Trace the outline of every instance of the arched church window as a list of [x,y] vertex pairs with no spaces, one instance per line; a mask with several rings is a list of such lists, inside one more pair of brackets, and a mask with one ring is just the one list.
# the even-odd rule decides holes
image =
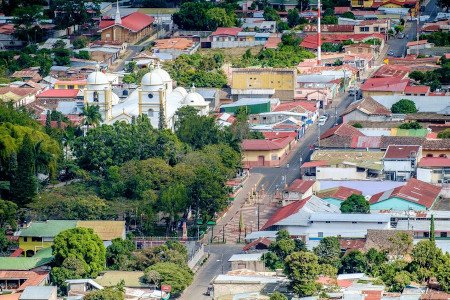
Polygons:
[[147,115],[148,113],[148,117],[153,117],[154,115],[154,110],[153,109],[149,109]]
[[93,101],[95,102],[99,102],[99,95],[97,91],[94,91],[93,96]]

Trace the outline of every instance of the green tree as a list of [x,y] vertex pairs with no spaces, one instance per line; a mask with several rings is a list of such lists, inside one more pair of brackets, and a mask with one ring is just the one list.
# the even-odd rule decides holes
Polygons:
[[37,192],[37,180],[35,176],[35,168],[34,161],[35,163],[34,151],[34,147],[30,137],[27,133],[23,139],[22,144],[17,155],[17,170],[15,170],[14,179],[10,183],[10,190],[11,196],[15,203],[22,206],[32,202],[33,199]]
[[417,112],[417,109],[415,104],[413,101],[406,99],[402,99],[392,105],[391,109],[392,113],[400,113],[404,114],[415,113]]
[[320,240],[319,244],[313,250],[319,259],[319,263],[324,264],[329,264],[337,268],[341,267],[340,266],[340,259],[341,249],[339,241],[337,237],[325,237]]
[[353,250],[348,253],[342,258],[341,263],[342,264],[341,268],[341,272],[344,273],[364,273],[367,269],[367,260],[365,256],[362,252],[357,250]]
[[[99,0],[59,0],[53,0],[51,3],[51,9],[58,12],[54,19],[56,25],[60,28],[65,28],[79,24],[89,23],[90,18],[90,14],[87,10],[93,10],[97,13],[99,13]],[[90,2],[93,4],[88,4]]]
[[406,255],[410,253],[412,249],[413,241],[412,236],[405,232],[399,231],[392,236],[388,238],[389,244],[389,254],[393,256],[398,259],[398,258],[402,258]]
[[59,267],[63,265],[64,261],[68,258],[75,258],[81,261],[84,266],[84,269],[87,276],[95,278],[104,268],[106,264],[106,251],[102,241],[90,228],[74,228],[63,231],[55,237],[52,247],[54,258],[54,264]]
[[360,123],[355,123],[351,125],[354,127],[357,128],[363,128],[362,124]]
[[37,38],[41,36],[42,32],[38,24],[39,21],[43,19],[43,6],[34,5],[28,6],[29,5],[17,8],[13,13],[14,17],[13,21],[15,30],[15,36],[24,41],[28,43],[34,42],[35,43],[37,42]]
[[363,213],[367,214],[370,213],[370,207],[369,203],[365,198],[364,196],[355,194],[353,194],[350,196],[345,200],[341,203],[340,209],[342,213]]
[[14,203],[10,201],[0,199],[0,231],[8,226],[12,228],[12,229],[16,229],[17,227],[16,218],[17,220],[17,210],[18,206]]
[[280,20],[280,16],[279,16],[277,11],[273,8],[268,6],[266,7],[265,7],[263,12],[263,16],[266,21],[278,21]]
[[91,59],[91,55],[90,55],[89,51],[84,50],[80,50],[79,52],[74,54],[75,58],[87,60],[90,60]]
[[438,138],[450,138],[450,129],[445,129],[441,131],[438,134]]
[[320,272],[320,266],[318,261],[318,257],[313,253],[301,251],[299,252],[295,252],[291,254],[286,258],[285,263],[285,269],[284,271],[287,277],[291,280],[291,284],[294,292],[300,297],[309,296],[313,295],[317,290],[317,286],[316,281],[318,276]]
[[329,15],[322,18],[322,24],[338,24],[338,18],[336,16],[332,15]]
[[288,13],[287,18],[289,27],[292,28],[300,24],[300,18],[299,11],[295,8],[296,9],[292,9],[288,10]]
[[411,267],[419,280],[423,281],[427,281],[431,277],[435,275],[441,265],[445,262],[445,258],[442,252],[442,250],[437,247],[434,241],[428,240],[422,240],[413,247],[412,254],[412,258],[413,258]]
[[84,122],[87,127],[88,131],[90,126],[98,126],[103,120],[101,115],[99,106],[97,105],[90,105],[87,103],[84,107],[82,112],[81,115],[85,117]]
[[233,14],[228,14],[228,12],[223,8],[215,7],[208,10],[205,15],[206,16],[209,30],[214,30],[218,28],[219,27],[230,27],[234,26],[236,22],[235,15]]
[[183,245],[178,242],[165,242],[167,243],[156,247],[146,248],[140,251],[134,253],[134,257],[136,261],[135,267],[139,270],[144,270],[153,265],[160,263],[172,263],[181,266],[186,266],[187,260],[188,258],[187,251],[184,245]]
[[180,215],[187,210],[189,202],[188,201],[188,192],[184,184],[180,183],[175,183],[162,190],[160,197],[159,202],[160,211],[167,215],[167,229],[166,233],[169,234],[170,231],[179,219]]
[[400,272],[394,276],[393,281],[393,283],[390,288],[390,291],[395,292],[402,292],[405,287],[411,283],[411,274],[406,271],[402,271]]
[[84,48],[88,45],[89,41],[90,40],[86,37],[84,36],[80,36],[76,38],[75,39],[72,44],[75,49],[79,49]]
[[78,279],[82,278],[87,275],[86,267],[84,262],[82,260],[72,256],[64,259],[62,262],[61,266],[53,267],[51,271],[51,281],[61,289],[61,291],[65,291],[67,286],[66,285],[65,280],[70,279]]
[[386,252],[380,251],[375,250],[377,249],[371,248],[365,253],[367,264],[367,272],[373,276],[377,276],[381,275],[379,272],[381,265],[383,265],[386,261],[387,263],[387,257]]
[[450,292],[450,258],[447,256],[444,263],[440,266],[436,275],[440,288],[444,291],[448,293]]
[[2,255],[6,254],[5,252],[7,251],[10,244],[10,242],[7,237],[3,228],[0,228],[0,255]]
[[124,300],[125,298],[124,293],[121,291],[115,288],[107,288],[105,289],[92,291],[83,296],[83,300]]
[[435,229],[434,216],[432,213],[431,217],[430,226],[430,241],[435,242]]
[[124,240],[120,238],[112,239],[112,243],[106,249],[106,263],[109,268],[115,270],[129,270],[133,262],[131,258],[132,252],[136,250],[135,244],[131,240],[127,239]]
[[403,129],[422,129],[422,125],[416,121],[412,121],[414,122],[410,122],[404,123],[398,126],[398,128]]
[[269,300],[288,300],[288,298],[283,294],[277,291],[276,291],[271,295]]
[[355,19],[355,15],[350,11],[348,11],[342,14],[343,19],[344,18],[353,19]]
[[153,265],[146,269],[145,272],[147,274],[151,271],[157,272],[161,277],[161,284],[171,285],[172,289],[172,293],[176,295],[180,294],[184,289],[192,283],[193,278],[193,274],[191,270],[185,265],[184,266],[169,262],[161,262]]

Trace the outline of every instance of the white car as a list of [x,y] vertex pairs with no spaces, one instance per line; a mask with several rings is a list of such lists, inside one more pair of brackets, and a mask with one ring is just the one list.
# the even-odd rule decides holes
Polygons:
[[318,121],[319,126],[323,126],[326,122],[328,118],[327,116],[321,116]]

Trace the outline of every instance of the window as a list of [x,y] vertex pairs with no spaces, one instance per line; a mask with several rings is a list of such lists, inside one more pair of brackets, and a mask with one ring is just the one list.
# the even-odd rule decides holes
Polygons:
[[93,101],[95,102],[99,102],[99,95],[97,91],[94,91],[93,96]]
[[42,240],[42,238],[38,237],[32,237],[32,242],[41,242]]
[[153,98],[153,94],[149,93],[151,94],[148,94],[148,98],[151,99]]
[[447,155],[445,154],[440,154],[439,157],[443,158],[447,158]]
[[352,221],[352,224],[357,224],[357,222],[356,221]]
[[358,0],[358,4],[359,6],[363,6],[363,0]]
[[74,85],[68,85],[68,87],[66,88],[70,89],[74,89]]
[[377,32],[379,31],[379,27],[374,27],[374,31]]
[[330,221],[326,221],[326,223],[332,223]]
[[153,109],[149,109],[147,113],[148,117],[153,117],[154,115],[154,110]]
[[25,242],[27,242],[27,237],[24,237],[23,240]]
[[376,222],[379,224],[383,224],[383,222]]
[[427,157],[433,157],[433,154],[430,153],[425,156]]
[[323,232],[318,232],[318,237],[323,237]]
[[424,237],[429,237],[429,232],[424,232]]
[[447,232],[441,232],[440,235],[440,237],[445,238],[447,237]]
[[365,26],[367,27],[360,27],[360,32],[368,32],[369,31],[369,27]]

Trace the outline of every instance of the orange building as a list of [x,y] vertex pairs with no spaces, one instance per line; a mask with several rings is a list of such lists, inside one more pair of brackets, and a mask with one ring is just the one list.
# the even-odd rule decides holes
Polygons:
[[134,12],[122,18],[120,14],[118,7],[114,19],[102,19],[99,25],[102,41],[111,41],[125,43],[135,43],[151,35],[154,31],[153,29],[154,17],[138,12]]

